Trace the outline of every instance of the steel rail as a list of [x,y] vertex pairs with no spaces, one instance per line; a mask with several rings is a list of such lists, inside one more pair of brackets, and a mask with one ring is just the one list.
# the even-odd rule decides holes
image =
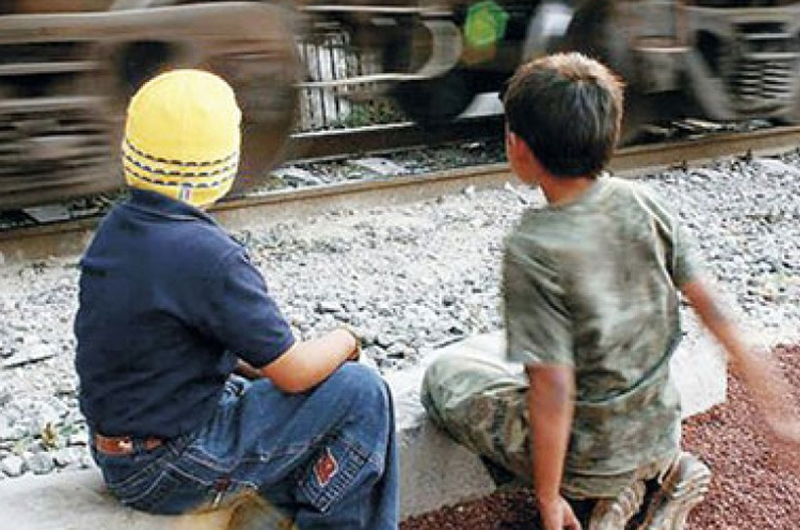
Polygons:
[[341,158],[343,153],[353,156],[360,154],[393,151],[459,141],[471,141],[495,137],[500,138],[503,133],[503,117],[498,115],[463,118],[447,124],[428,126],[419,125],[410,122],[369,126],[338,130],[330,130],[292,134],[284,156],[287,161],[314,160],[333,158]]
[[[288,220],[297,220],[326,211],[380,206],[428,199],[460,191],[472,186],[478,189],[502,186],[513,179],[506,163],[468,167],[425,174],[396,176],[273,192],[220,202],[212,210],[216,218],[230,230],[256,225],[267,226]],[[666,144],[649,145],[622,149],[615,154],[609,169],[616,175],[631,177],[659,171],[672,167],[684,167],[700,165],[714,160],[738,156],[768,156],[787,152],[800,146],[800,127],[782,127],[745,133],[721,134]],[[92,218],[0,232],[0,262],[12,262],[56,256],[75,256],[86,247],[98,219]]]

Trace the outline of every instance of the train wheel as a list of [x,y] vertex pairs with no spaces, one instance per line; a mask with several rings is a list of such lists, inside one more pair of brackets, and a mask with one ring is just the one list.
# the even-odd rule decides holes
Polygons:
[[411,120],[424,125],[439,125],[448,123],[464,112],[477,94],[470,79],[470,72],[463,69],[456,68],[439,77],[418,81],[405,82],[400,84],[393,89],[391,94],[404,112]]
[[668,112],[659,94],[644,94],[637,84],[637,71],[630,51],[631,31],[615,3],[607,0],[586,0],[579,5],[569,26],[566,37],[562,45],[564,49],[575,50],[601,61],[608,66],[625,81],[625,105],[619,145],[623,146],[635,143],[642,135],[642,126],[655,122]]
[[632,93],[626,95],[624,113],[618,144],[620,147],[634,144],[642,137],[643,131],[643,127],[656,121],[658,117],[656,102],[651,98]]
[[[389,90],[389,96],[393,98],[401,109],[411,120],[424,125],[435,125],[448,123],[461,114],[469,105],[477,94],[472,72],[459,66],[461,51],[461,32],[451,20],[424,21],[410,18],[399,23],[391,36],[384,44],[382,54],[382,67],[385,72],[415,73],[430,76],[416,80],[400,82]],[[447,54],[440,54],[443,49],[449,50]],[[437,65],[430,69],[431,64]]]

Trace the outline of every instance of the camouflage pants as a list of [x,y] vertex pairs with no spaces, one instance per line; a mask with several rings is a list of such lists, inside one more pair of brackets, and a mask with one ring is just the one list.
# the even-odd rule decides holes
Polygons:
[[[526,484],[531,485],[532,458],[527,403],[528,380],[521,366],[503,362],[503,351],[476,351],[473,347],[441,356],[427,369],[423,382],[421,400],[432,420],[458,442],[513,474]],[[672,462],[672,458],[642,467],[635,471],[609,476],[592,475],[591,470],[567,472],[562,483],[562,493],[573,499],[613,497],[635,480],[654,478],[665,471]]]
[[528,384],[524,373],[511,367],[489,355],[470,354],[445,355],[436,360],[426,371],[422,389],[422,402],[433,421],[454,439],[474,452],[487,458],[525,481],[530,482],[531,460],[526,396]]

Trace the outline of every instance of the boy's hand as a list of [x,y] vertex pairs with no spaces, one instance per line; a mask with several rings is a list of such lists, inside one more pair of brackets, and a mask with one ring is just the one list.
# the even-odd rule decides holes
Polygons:
[[568,502],[564,498],[559,496],[552,501],[544,502],[540,500],[538,504],[541,518],[543,526],[543,530],[561,530],[565,529],[574,530],[581,530],[581,525]]
[[337,327],[349,333],[352,337],[355,343],[355,346],[351,354],[348,358],[349,361],[359,361],[362,351],[364,341],[361,332],[356,328],[348,324],[341,324]]
[[743,343],[735,326],[725,315],[715,300],[710,290],[703,281],[696,280],[682,285],[681,291],[691,304],[703,323],[724,348],[731,361],[732,368],[745,382],[755,397],[760,410],[770,428],[773,444],[777,446],[776,454],[782,455],[781,460],[787,461],[786,456],[791,455],[794,469],[800,468],[800,464],[795,457],[800,451],[800,420],[796,415],[797,406],[792,402],[793,389],[774,362],[766,355],[753,351]]

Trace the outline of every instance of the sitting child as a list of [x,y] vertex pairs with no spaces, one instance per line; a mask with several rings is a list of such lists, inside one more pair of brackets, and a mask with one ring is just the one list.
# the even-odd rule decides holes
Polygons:
[[[122,163],[131,198],[115,206],[103,221],[81,262],[80,304],[75,323],[81,408],[89,424],[92,453],[111,492],[124,504],[150,513],[173,514],[237,505],[241,498],[255,498],[291,519],[303,530],[327,529],[396,530],[398,521],[398,470],[392,402],[387,385],[375,371],[357,363],[361,340],[343,327],[311,340],[297,340],[246,251],[203,210],[227,194],[237,173],[241,135],[241,115],[232,88],[218,76],[198,70],[174,70],[153,78],[135,94],[128,108]],[[249,379],[231,375],[239,366]]]
[[532,484],[545,530],[577,529],[587,524],[590,530],[622,530],[635,514],[642,530],[681,530],[690,509],[702,500],[712,476],[704,462],[680,449],[680,400],[669,374],[669,361],[680,337],[679,293],[687,299],[709,330],[721,343],[760,401],[767,419],[778,435],[796,445],[800,440],[800,425],[780,402],[791,394],[761,359],[748,351],[739,339],[733,324],[723,316],[701,276],[697,259],[674,215],[642,185],[600,175],[612,154],[619,133],[623,106],[623,85],[605,66],[578,53],[548,56],[521,66],[511,80],[504,95],[507,155],[512,169],[522,182],[541,187],[548,205],[526,211],[505,243],[503,287],[508,360],[524,364],[527,377],[522,378],[485,358],[453,355],[440,358],[426,371],[422,398],[431,417],[459,442]]

